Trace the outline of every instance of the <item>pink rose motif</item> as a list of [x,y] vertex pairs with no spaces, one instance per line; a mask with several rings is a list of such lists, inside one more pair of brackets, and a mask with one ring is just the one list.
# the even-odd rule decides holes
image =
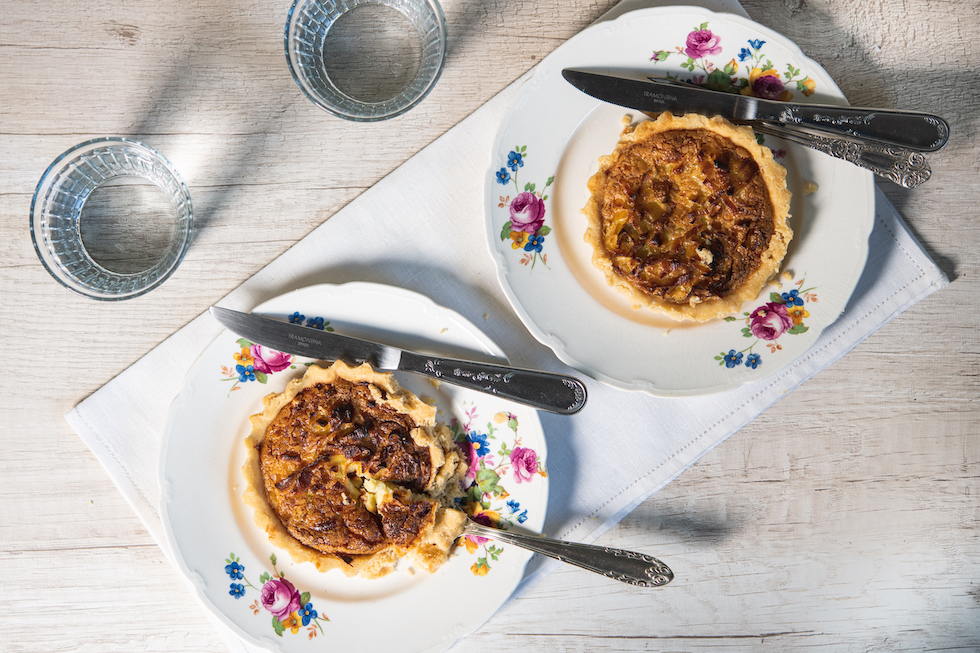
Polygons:
[[514,477],[516,482],[520,483],[531,480],[536,473],[538,468],[536,452],[532,449],[515,446],[510,455],[510,460],[514,469]]
[[[491,528],[496,528],[496,525],[490,517],[484,513],[478,513],[471,516],[472,520],[484,526]],[[473,535],[468,535],[467,538],[474,543],[478,545],[482,545],[489,541],[489,539],[481,536]]]
[[532,192],[526,191],[516,196],[510,205],[511,225],[512,230],[533,235],[544,225],[545,206],[543,201]]
[[471,482],[475,482],[477,474],[481,467],[481,464],[492,468],[494,464],[494,460],[492,456],[488,454],[481,455],[480,451],[486,451],[486,436],[483,436],[482,448],[478,449],[477,443],[469,439],[458,443],[467,462],[468,466],[467,471],[461,483],[464,488]]
[[278,578],[267,581],[261,590],[261,603],[265,608],[281,621],[291,613],[300,609],[301,605],[300,599],[301,595],[290,582],[283,578]]
[[793,321],[788,315],[786,305],[770,302],[754,310],[750,315],[750,330],[758,338],[769,341],[775,340],[793,326]]
[[281,371],[289,367],[291,363],[291,355],[258,345],[252,344],[250,350],[254,360],[253,365],[255,370],[267,374]]
[[721,38],[716,36],[709,30],[706,29],[690,32],[687,38],[685,52],[690,57],[694,59],[698,59],[706,56],[719,54],[722,50],[719,44]]
[[473,442],[467,440],[459,444],[468,463],[468,468],[464,478],[468,481],[475,481],[476,476],[479,466],[479,456]]

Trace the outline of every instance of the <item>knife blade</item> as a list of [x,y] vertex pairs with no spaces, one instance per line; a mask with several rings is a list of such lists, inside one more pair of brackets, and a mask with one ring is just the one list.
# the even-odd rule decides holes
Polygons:
[[639,78],[605,74],[566,68],[562,73],[567,81],[583,92],[604,101],[646,112],[669,111],[678,115],[693,112],[711,116],[718,115],[737,123],[767,122],[819,131],[828,134],[924,152],[933,152],[942,148],[949,139],[949,126],[941,117],[923,112],[863,108],[817,104],[803,104],[770,100],[702,88],[686,82],[652,77]]
[[255,343],[283,352],[320,360],[343,360],[360,364],[366,362],[381,370],[411,372],[559,414],[575,414],[583,408],[587,399],[586,387],[581,381],[568,375],[458,359],[425,355],[384,344],[220,307],[212,306],[209,312],[226,328]]

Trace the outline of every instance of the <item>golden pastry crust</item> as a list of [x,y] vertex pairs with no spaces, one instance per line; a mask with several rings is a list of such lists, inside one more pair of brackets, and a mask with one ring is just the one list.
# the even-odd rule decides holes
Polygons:
[[678,320],[705,321],[737,312],[743,303],[758,297],[764,285],[777,273],[793,234],[788,224],[791,193],[786,188],[786,170],[773,160],[771,150],[758,144],[750,127],[738,127],[721,118],[708,118],[692,113],[678,118],[666,111],[655,120],[626,127],[612,154],[599,159],[599,171],[587,182],[591,196],[582,211],[589,223],[584,238],[593,248],[593,264],[605,273],[608,282],[629,297],[635,308],[647,307]]
[[265,396],[263,412],[251,417],[252,432],[245,441],[248,454],[243,470],[247,485],[243,499],[254,511],[255,523],[265,531],[274,545],[287,551],[295,562],[312,562],[319,570],[342,569],[347,575],[377,578],[393,571],[400,558],[411,553],[419,567],[434,572],[444,561],[466,522],[465,514],[453,507],[467,465],[446,427],[435,424],[435,409],[398,385],[391,374],[377,373],[367,364],[352,368],[339,361],[327,368],[311,366],[304,376],[289,383],[283,393]]

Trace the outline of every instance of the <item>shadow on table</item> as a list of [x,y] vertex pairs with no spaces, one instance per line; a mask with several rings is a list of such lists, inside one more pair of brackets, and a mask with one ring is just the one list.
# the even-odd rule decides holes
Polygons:
[[[189,15],[179,40],[173,42],[169,57],[158,62],[156,68],[157,77],[148,82],[142,109],[135,117],[128,135],[158,148],[175,163],[191,190],[194,205],[195,237],[229,201],[230,197],[252,176],[262,153],[269,149],[271,140],[281,138],[281,118],[296,103],[306,102],[290,76],[282,50],[282,32],[285,16],[242,13],[236,5],[219,3],[208,5],[205,15]],[[173,159],[183,159],[191,163],[182,165]],[[208,192],[198,192],[203,185]]]
[[[491,0],[441,0],[446,17],[449,34],[449,51],[447,57],[447,64],[468,48],[468,42],[474,35],[499,28],[501,39],[508,39],[509,34],[514,34],[513,41],[518,45],[521,40],[535,37],[534,33],[524,33],[519,30],[523,21],[521,14],[528,12],[533,3],[502,2]],[[609,9],[618,4],[619,0],[601,0],[596,8],[588,14],[583,13],[574,17],[576,25],[572,28],[569,37],[586,27]],[[538,61],[528,60],[528,68]],[[537,38],[554,38],[552,35]],[[555,47],[561,44],[556,42]]]
[[728,539],[740,530],[740,524],[729,515],[722,516],[715,513],[699,513],[695,511],[686,511],[681,513],[652,516],[641,515],[628,517],[630,527],[643,532],[658,532],[658,540],[682,543],[686,545],[694,543],[704,546],[713,546]]
[[[955,59],[954,54],[968,49],[966,41],[975,36],[965,31],[958,35],[964,43],[948,42],[942,44],[942,51],[929,59],[917,58],[912,52],[921,49],[935,52],[934,43],[917,40],[910,43],[902,42],[901,35],[879,34],[856,23],[857,27],[844,26],[848,17],[828,14],[798,0],[775,3],[768,0],[743,0],[742,4],[753,19],[784,35],[827,70],[852,105],[924,111],[942,116],[951,126],[950,143],[940,152],[928,155],[934,180],[975,171],[978,164],[976,145],[978,115],[975,109],[975,90],[980,84],[980,72]],[[912,190],[880,180],[880,186],[928,254],[951,280],[957,276],[958,261],[942,243],[932,243],[916,225],[929,221],[944,227],[942,207],[951,201],[976,200],[980,198],[952,198],[940,195],[939,186],[932,180]],[[921,24],[922,17],[909,16],[909,24]],[[895,63],[883,66],[889,54]],[[945,11],[956,12],[951,5]]]

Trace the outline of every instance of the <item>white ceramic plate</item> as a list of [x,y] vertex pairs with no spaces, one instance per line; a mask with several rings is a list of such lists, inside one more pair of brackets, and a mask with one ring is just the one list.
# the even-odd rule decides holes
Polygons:
[[[172,406],[166,430],[161,472],[163,524],[180,568],[205,607],[247,641],[273,651],[383,651],[391,653],[444,650],[482,625],[507,599],[521,579],[530,553],[489,541],[457,546],[451,559],[434,574],[414,570],[403,560],[395,573],[378,580],[350,579],[337,570],[321,574],[309,563],[293,564],[287,553],[275,549],[253,522],[252,511],[241,500],[248,416],[261,411],[263,397],[304,372],[308,359],[281,357],[253,348],[228,331],[208,346],[189,373],[183,389]],[[536,411],[486,395],[407,375],[395,375],[403,386],[437,402],[439,420],[453,426],[476,462],[471,468],[485,491],[487,518],[497,517],[526,532],[540,533],[544,522],[548,490],[543,435]],[[258,306],[256,313],[295,320],[344,333],[441,354],[500,361],[503,352],[469,321],[421,296],[401,289],[365,283],[338,285],[320,285],[292,292]],[[262,601],[263,586],[298,595],[302,608],[278,617]],[[525,462],[537,461],[539,472],[516,481],[513,455]],[[276,574],[282,574],[295,590],[289,590]]]
[[[817,152],[769,137],[765,141],[788,171],[794,237],[782,269],[793,274],[779,288],[771,286],[737,318],[698,324],[676,322],[632,307],[591,264],[591,249],[582,239],[587,225],[580,211],[588,199],[587,180],[596,170],[599,156],[612,152],[627,114],[638,120],[640,113],[599,101],[573,88],[560,76],[564,67],[668,75],[687,81],[749,84],[760,92],[789,91],[793,100],[845,104],[843,96],[828,74],[784,37],[750,20],[693,7],[636,10],[583,31],[548,56],[520,91],[499,129],[486,182],[486,219],[488,239],[504,291],[528,329],[566,363],[587,374],[618,387],[644,390],[657,396],[687,396],[717,393],[765,378],[800,357],[841,314],[863,271],[874,214],[873,177],[869,172]],[[536,240],[524,234],[535,230]],[[512,228],[522,223],[523,233]]]

